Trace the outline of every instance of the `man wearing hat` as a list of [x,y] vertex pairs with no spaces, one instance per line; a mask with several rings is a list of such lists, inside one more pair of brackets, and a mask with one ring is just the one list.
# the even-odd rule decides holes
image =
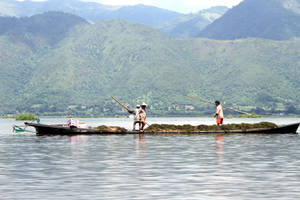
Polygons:
[[139,125],[139,130],[140,128],[140,119],[139,112],[141,108],[140,109],[140,105],[136,105],[136,108],[133,110],[128,112],[135,115],[134,116],[133,131],[137,130],[135,129],[137,122]]
[[139,112],[140,132],[143,132],[144,131],[144,127],[146,124],[146,109],[147,105],[148,104],[144,103],[142,104],[141,105],[141,110],[140,108]]

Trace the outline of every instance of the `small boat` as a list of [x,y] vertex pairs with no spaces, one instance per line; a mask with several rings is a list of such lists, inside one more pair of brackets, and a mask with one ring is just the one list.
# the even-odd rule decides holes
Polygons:
[[[26,121],[24,125],[34,127],[36,131],[36,135],[40,136],[47,135],[64,135],[68,136],[77,135],[116,135],[137,134],[141,134],[140,132],[136,131],[126,131],[125,129],[111,130],[100,130],[93,128],[85,128],[87,129],[82,128],[70,127],[65,124],[50,125],[34,123],[28,123]],[[143,134],[296,134],[300,123],[286,125],[270,128],[263,128],[236,130],[228,130],[206,131],[184,131],[180,130],[162,131],[146,131],[142,133]]]

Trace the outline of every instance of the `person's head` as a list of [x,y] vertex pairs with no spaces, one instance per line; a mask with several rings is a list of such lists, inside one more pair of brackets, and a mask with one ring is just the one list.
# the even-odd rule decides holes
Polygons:
[[217,106],[221,104],[220,103],[219,101],[215,101],[215,105]]
[[142,107],[140,105],[136,105],[136,108],[140,109],[138,108]]
[[146,109],[147,105],[147,104],[143,102],[141,105],[141,107],[142,109]]

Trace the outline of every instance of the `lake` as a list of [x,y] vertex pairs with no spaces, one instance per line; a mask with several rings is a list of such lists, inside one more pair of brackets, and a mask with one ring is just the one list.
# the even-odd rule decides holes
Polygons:
[[[61,200],[75,200],[79,199],[90,200],[150,199],[187,200],[202,199],[209,200],[260,199],[285,200],[300,199],[300,138],[299,134],[275,135],[243,135],[239,134],[223,135],[214,134],[206,135],[136,135],[114,136],[64,136],[38,137],[33,133],[12,134],[12,128],[13,124],[23,124],[12,119],[0,119],[0,200],[7,200]],[[186,124],[198,125],[203,124],[214,124],[214,118],[149,118],[147,123]],[[128,129],[132,129],[132,119],[124,118],[98,118],[94,119],[79,119],[92,126],[105,125],[115,125],[124,127]],[[238,123],[242,122],[251,123],[265,121],[273,122],[280,125],[299,122],[300,118],[264,118],[262,119],[225,119],[225,123]],[[56,119],[42,118],[40,123],[66,123],[68,119],[60,118]]]

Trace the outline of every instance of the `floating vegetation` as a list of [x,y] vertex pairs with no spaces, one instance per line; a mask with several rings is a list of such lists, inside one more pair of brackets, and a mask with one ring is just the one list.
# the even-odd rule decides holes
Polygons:
[[17,114],[15,118],[17,119],[15,120],[37,120],[38,118],[38,117],[31,113],[19,113],[21,114]]
[[94,129],[102,131],[106,131],[119,132],[127,132],[127,129],[121,127],[115,126],[108,126],[103,125],[99,126],[95,128]]
[[262,116],[260,115],[254,114],[256,113],[252,113],[248,115],[239,115],[238,118],[262,118]]
[[268,122],[263,122],[259,123],[251,124],[246,123],[236,124],[229,124],[223,125],[218,128],[217,125],[200,125],[196,126],[188,125],[182,125],[162,124],[153,124],[146,128],[145,131],[154,132],[188,132],[205,131],[232,130],[243,130],[261,128],[276,128],[277,126],[276,124]]

